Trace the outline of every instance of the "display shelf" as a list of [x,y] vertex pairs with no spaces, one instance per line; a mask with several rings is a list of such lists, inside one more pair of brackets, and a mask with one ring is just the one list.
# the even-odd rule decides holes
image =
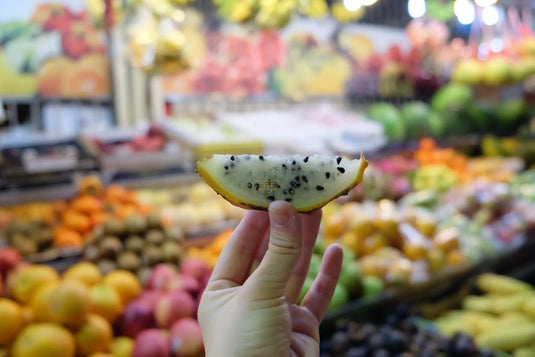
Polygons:
[[73,197],[76,193],[76,189],[72,183],[64,183],[66,184],[54,185],[48,185],[40,187],[30,188],[17,188],[0,190],[0,206],[7,206],[40,201],[52,201],[66,199]]

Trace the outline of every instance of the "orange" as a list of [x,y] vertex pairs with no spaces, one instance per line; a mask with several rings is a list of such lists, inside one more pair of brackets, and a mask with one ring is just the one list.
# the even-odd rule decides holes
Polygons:
[[50,323],[39,323],[25,327],[18,336],[13,344],[11,353],[12,357],[74,357],[75,355],[75,340],[71,333],[64,327]]
[[63,278],[66,280],[75,280],[80,282],[89,287],[93,286],[101,282],[102,278],[102,274],[96,265],[92,263],[88,262],[81,262],[71,267],[64,273]]
[[115,322],[123,310],[123,304],[119,295],[111,286],[104,284],[100,284],[90,288],[90,312],[101,316],[111,323]]
[[14,297],[19,301],[23,303],[27,303],[30,302],[32,295],[39,287],[41,285],[47,282],[59,280],[59,275],[53,268],[43,265],[31,265],[24,268],[19,272],[15,278],[13,290]]
[[13,301],[4,298],[0,298],[0,345],[10,344],[24,326],[24,314],[21,306]]
[[105,277],[103,282],[107,285],[112,287],[116,292],[119,296],[123,304],[125,305],[139,296],[141,292],[142,288],[140,283],[136,276],[132,273],[128,271],[122,270],[117,270],[110,273]]
[[39,287],[33,296],[29,305],[32,311],[33,315],[33,320],[40,322],[48,322],[52,321],[52,317],[50,311],[50,302],[52,295],[55,290],[59,286],[59,282],[55,281],[56,282],[48,282]]
[[77,355],[86,356],[97,353],[107,352],[110,350],[113,338],[113,332],[110,323],[100,316],[94,314],[90,314],[80,329],[76,332],[75,336]]
[[63,324],[69,327],[79,327],[85,320],[89,311],[89,294],[87,288],[82,283],[72,280],[65,280],[60,283],[51,293],[50,299],[48,304],[51,318],[53,322]]

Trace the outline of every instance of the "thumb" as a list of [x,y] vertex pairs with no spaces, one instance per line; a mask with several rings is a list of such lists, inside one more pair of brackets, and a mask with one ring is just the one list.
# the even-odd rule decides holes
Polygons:
[[285,295],[285,290],[291,274],[299,259],[302,245],[301,221],[297,212],[291,204],[283,201],[276,201],[271,204],[269,208],[270,226],[270,232],[268,248],[263,259],[258,267],[250,277],[249,282],[256,291],[257,295],[263,299],[277,298]]

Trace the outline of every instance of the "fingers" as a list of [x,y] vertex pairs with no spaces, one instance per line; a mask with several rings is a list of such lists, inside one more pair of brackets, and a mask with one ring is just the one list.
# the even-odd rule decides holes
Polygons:
[[340,275],[343,257],[343,252],[341,247],[335,244],[328,247],[324,255],[319,273],[310,289],[302,301],[301,306],[307,308],[312,312],[319,322],[321,322],[326,312],[333,295],[335,289]]
[[269,222],[269,218],[267,212],[259,211],[248,211],[245,216],[231,235],[220,256],[213,271],[210,281],[225,280],[229,280],[239,285],[243,283],[246,278],[260,239],[267,227]]
[[309,269],[311,256],[312,256],[320,225],[322,214],[321,210],[317,210],[307,215],[301,215],[301,219],[303,235],[303,243],[301,251],[301,255],[295,268],[294,269],[289,281],[287,288],[286,299],[291,304],[297,303],[301,291]]
[[257,295],[263,299],[267,299],[283,297],[289,278],[299,259],[302,243],[301,222],[298,213],[292,205],[283,201],[276,201],[271,204],[269,208],[270,226],[270,232],[268,248],[259,266],[253,273],[247,281],[246,284],[251,286]]

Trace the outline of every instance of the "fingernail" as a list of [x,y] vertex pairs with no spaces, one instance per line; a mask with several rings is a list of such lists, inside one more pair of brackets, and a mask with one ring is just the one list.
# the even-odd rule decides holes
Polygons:
[[274,202],[269,206],[270,215],[270,219],[272,224],[282,227],[289,225],[290,219],[290,213],[286,204],[282,202]]

